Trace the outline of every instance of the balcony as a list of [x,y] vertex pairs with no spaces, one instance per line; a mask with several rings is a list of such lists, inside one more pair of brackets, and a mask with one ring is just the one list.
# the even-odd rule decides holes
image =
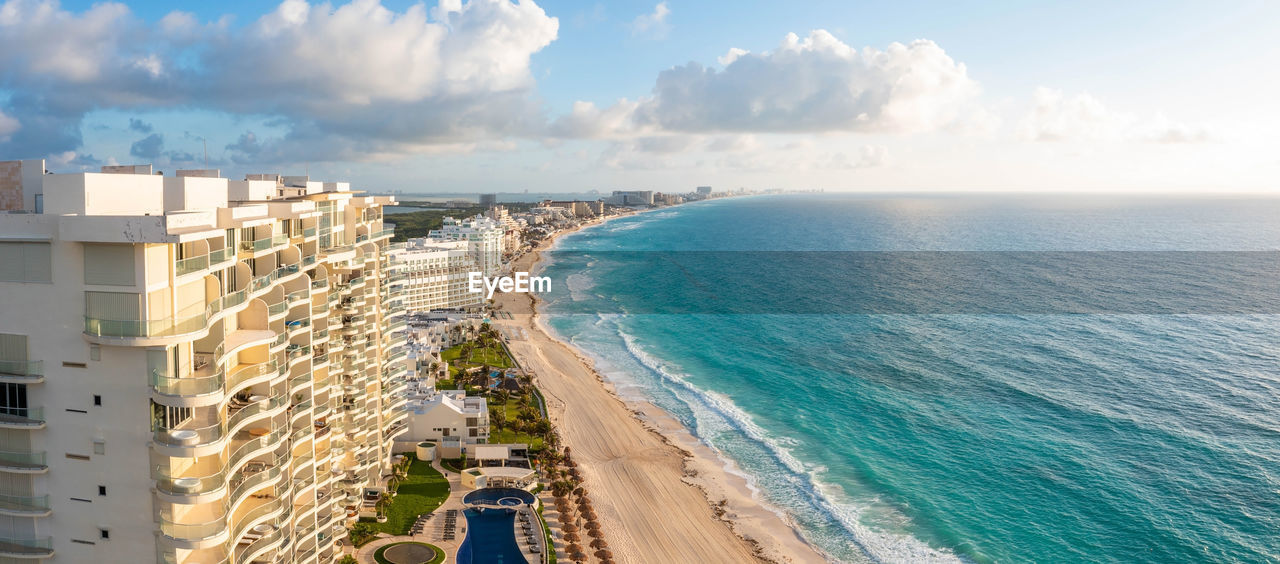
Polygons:
[[225,437],[227,426],[221,422],[214,422],[213,424],[199,427],[192,426],[169,428],[158,427],[153,433],[153,440],[160,445],[178,448],[190,448],[210,445]]
[[226,486],[226,474],[221,470],[211,475],[203,476],[174,476],[170,474],[170,468],[156,466],[153,470],[152,476],[155,481],[157,490],[169,496],[187,498],[205,495],[221,491]]
[[172,514],[167,511],[161,511],[160,526],[161,534],[179,543],[185,548],[194,549],[203,548],[215,544],[227,536],[227,517],[223,516],[201,523],[183,523],[175,522]]
[[49,501],[49,495],[37,496],[17,496],[0,494],[0,514],[15,516],[33,516],[40,517],[47,516],[51,513]]
[[42,473],[48,470],[46,462],[46,453],[42,451],[21,452],[19,451],[0,451],[0,471],[19,473]]
[[0,382],[19,383],[34,384],[44,382],[43,367],[43,361],[36,361],[0,360]]
[[210,255],[199,255],[201,256],[192,257],[175,261],[175,276],[181,276],[202,271],[208,269],[210,262]]
[[54,555],[51,537],[14,538],[0,537],[0,557],[4,557],[26,559],[49,558]]
[[0,407],[0,428],[19,429],[39,429],[45,427],[45,420],[42,407],[28,407],[24,408]]

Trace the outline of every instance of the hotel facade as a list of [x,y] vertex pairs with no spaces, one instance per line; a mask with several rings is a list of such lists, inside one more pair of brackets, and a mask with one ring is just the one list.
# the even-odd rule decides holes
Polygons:
[[468,285],[471,272],[481,272],[476,256],[470,252],[471,242],[464,240],[435,240],[427,238],[414,238],[402,243],[392,244],[389,252],[403,282],[403,298],[406,308],[413,312],[423,312],[442,309],[463,309],[482,305],[484,294],[469,291]]
[[174,564],[329,563],[342,556],[335,543],[358,513],[347,503],[378,483],[389,467],[392,442],[407,430],[403,282],[386,251],[392,232],[383,225],[382,207],[395,200],[352,193],[347,183],[319,183],[303,177],[252,176],[242,181],[219,178],[216,171],[180,171],[176,178],[152,174],[149,166],[110,168],[107,173],[45,174],[43,161],[0,162],[0,471],[0,562],[158,562]]

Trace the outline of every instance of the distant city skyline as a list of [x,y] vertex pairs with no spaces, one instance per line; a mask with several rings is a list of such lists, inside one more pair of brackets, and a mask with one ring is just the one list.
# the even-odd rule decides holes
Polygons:
[[1280,113],[1274,106],[1280,87],[1269,70],[1280,57],[1280,5],[1261,1],[1224,3],[1088,2],[1065,5],[923,3],[903,6],[821,1],[795,5],[665,1],[610,2],[447,0],[425,4],[401,1],[312,4],[299,0],[184,5],[174,11],[171,3],[11,0],[0,3],[0,159],[46,158],[55,172],[92,171],[105,164],[153,163],[158,170],[215,167],[231,178],[262,171],[350,179],[357,189],[407,193],[582,192],[620,189],[686,192],[707,184],[728,189],[1114,191],[1268,191],[1280,189]]

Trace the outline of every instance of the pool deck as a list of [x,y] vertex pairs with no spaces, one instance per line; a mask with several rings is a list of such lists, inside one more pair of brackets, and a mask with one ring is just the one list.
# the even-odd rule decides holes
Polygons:
[[[438,461],[432,461],[432,467],[439,471],[447,478],[450,488],[450,495],[442,505],[434,511],[427,521],[422,534],[397,536],[381,535],[358,549],[355,553],[358,562],[362,564],[376,564],[373,554],[380,548],[390,544],[409,541],[424,542],[435,545],[446,552],[444,563],[449,564],[456,562],[456,555],[466,535],[466,521],[463,511],[466,506],[463,502],[463,497],[474,490],[464,488],[459,474],[447,470],[440,465]],[[539,532],[534,543],[543,552],[533,553],[529,551],[530,544],[523,533],[516,531],[517,543],[531,564],[544,562],[542,555],[546,550],[544,537]],[[443,517],[447,510],[456,510],[458,515],[455,527],[453,540],[444,541],[445,521]],[[521,505],[520,512],[528,516],[534,528],[539,529],[536,510]],[[547,500],[551,499],[547,495],[537,496],[544,501],[545,511],[550,511],[554,515],[554,507],[547,507]],[[561,555],[557,552],[560,561],[565,561]],[[552,517],[547,516],[550,526]]]
[[[445,564],[455,563],[457,552],[465,536],[466,521],[462,514],[464,507],[462,500],[463,496],[470,491],[463,488],[459,474],[447,470],[440,465],[438,461],[433,461],[432,467],[439,471],[447,478],[450,488],[450,495],[443,504],[432,513],[432,517],[427,521],[422,533],[418,535],[382,536],[360,547],[355,554],[358,561],[362,564],[376,564],[373,555],[381,546],[408,541],[424,542],[435,545],[446,552]],[[443,517],[446,510],[458,510],[454,539],[447,541],[443,540],[445,526]]]

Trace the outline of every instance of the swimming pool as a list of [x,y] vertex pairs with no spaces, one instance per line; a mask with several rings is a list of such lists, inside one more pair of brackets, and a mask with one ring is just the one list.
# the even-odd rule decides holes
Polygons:
[[501,508],[470,508],[463,511],[467,522],[467,534],[457,553],[456,560],[457,564],[529,564],[517,543],[514,531],[514,525],[516,510]]
[[523,504],[533,504],[535,499],[532,493],[516,488],[482,488],[466,494],[463,499],[464,504],[473,504],[480,503],[490,505],[494,504],[514,507]]

